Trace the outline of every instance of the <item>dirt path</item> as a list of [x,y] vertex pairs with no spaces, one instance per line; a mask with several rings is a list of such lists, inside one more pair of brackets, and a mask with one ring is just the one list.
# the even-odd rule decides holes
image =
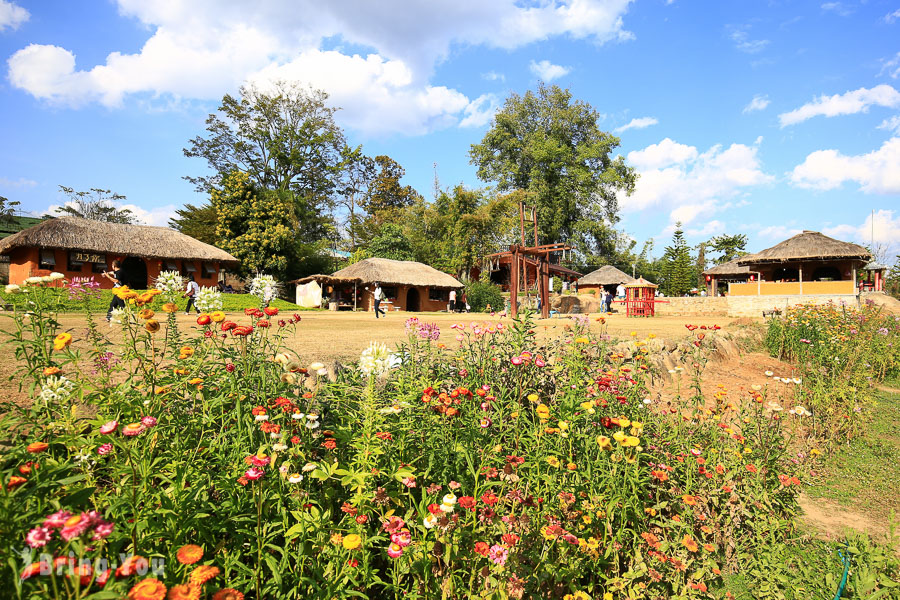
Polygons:
[[879,522],[867,515],[847,507],[835,501],[822,498],[813,498],[804,493],[798,499],[802,512],[801,521],[816,531],[818,537],[830,541],[842,539],[850,531],[865,533],[882,542],[888,541],[888,528],[887,524]]

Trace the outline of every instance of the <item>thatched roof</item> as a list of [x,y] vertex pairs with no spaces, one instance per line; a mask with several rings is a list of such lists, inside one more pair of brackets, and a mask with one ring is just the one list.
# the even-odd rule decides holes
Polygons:
[[382,284],[395,285],[428,286],[434,288],[452,288],[457,289],[465,286],[453,277],[424,264],[412,261],[400,261],[382,258],[370,258],[358,262],[336,272],[331,276],[336,280],[342,280],[351,282],[356,279],[363,283],[371,283],[378,282]]
[[239,263],[237,259],[225,251],[197,240],[170,228],[151,226],[110,223],[70,216],[47,220],[0,240],[0,254],[7,254],[17,247],[34,247],[71,250],[78,250],[127,256],[140,256],[165,259],[203,260],[224,263]]
[[592,285],[614,285],[631,283],[636,280],[612,265],[606,265],[598,269],[589,273],[578,280],[579,286]]
[[639,277],[638,279],[634,280],[630,283],[625,285],[626,288],[643,288],[641,287],[657,288],[657,285],[644,279],[643,277]]
[[750,272],[750,268],[746,265],[742,265],[738,262],[743,257],[739,257],[730,261],[711,267],[703,272],[704,275],[725,276],[734,276],[745,275],[749,276]]
[[332,285],[348,283],[360,283],[363,281],[358,278],[350,278],[336,277],[333,275],[316,274],[312,275],[288,282],[288,283],[302,285],[315,281],[321,285]]
[[853,259],[868,262],[872,257],[868,250],[861,246],[853,243],[843,242],[813,231],[804,231],[772,247],[759,252],[739,258],[738,262],[742,265],[751,265],[763,263],[772,263],[801,260]]

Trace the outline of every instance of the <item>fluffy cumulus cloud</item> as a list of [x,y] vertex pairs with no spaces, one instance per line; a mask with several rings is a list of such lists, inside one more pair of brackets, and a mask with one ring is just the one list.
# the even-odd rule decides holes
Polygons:
[[16,4],[7,0],[0,0],[0,32],[7,30],[16,30],[20,25],[28,20],[30,16],[27,10]]
[[870,89],[862,88],[844,93],[831,96],[822,96],[792,111],[778,115],[782,127],[796,124],[817,116],[833,117],[837,116],[868,112],[870,107],[877,106],[893,108],[900,107],[900,92],[888,84],[881,84]]
[[[822,229],[823,233],[832,237],[864,244],[869,244],[874,240],[875,245],[887,249],[889,254],[900,251],[900,213],[896,214],[894,210],[881,209],[867,215],[864,221],[860,225],[850,224],[842,224]],[[893,255],[882,258],[893,259]]]
[[615,129],[614,132],[621,133],[630,129],[643,129],[658,124],[658,120],[653,117],[642,117],[640,118],[634,118],[628,123]]
[[789,173],[790,182],[797,187],[821,190],[829,190],[837,188],[846,182],[855,182],[865,193],[890,194],[900,193],[900,137],[892,137],[877,150],[866,154],[851,156],[847,156],[834,149],[817,151],[808,155],[804,161]]
[[885,129],[894,133],[900,136],[900,115],[895,115],[885,120],[877,127],[880,129]]
[[[139,224],[167,227],[170,219],[177,216],[176,209],[181,208],[173,204],[147,209],[131,203],[121,203],[115,202],[114,205],[120,209],[127,209],[131,211]],[[32,212],[33,216],[52,215],[57,215],[56,210],[62,207],[57,204],[52,204],[43,211]],[[63,205],[75,208],[78,206],[71,202],[67,202]]]
[[[758,155],[758,145],[731,144],[727,148],[717,144],[701,154],[696,147],[682,144],[667,138],[660,142],[628,154],[626,159],[640,174],[635,194],[619,199],[624,212],[635,212],[650,209],[668,210],[671,222],[680,221],[686,225],[703,218],[707,218],[739,202],[739,196],[750,188],[771,183],[775,178],[763,172]],[[703,228],[694,228],[699,232],[711,226],[707,223]]]
[[545,81],[551,81],[564,76],[571,72],[571,68],[560,65],[553,64],[548,60],[543,60],[536,62],[532,60],[529,65],[529,70],[536,76]]
[[[469,98],[459,91],[431,84],[434,67],[447,57],[453,46],[470,45],[512,49],[557,36],[591,40],[596,43],[632,39],[622,20],[632,0],[549,0],[537,3],[514,0],[436,0],[425,3],[410,3],[403,0],[328,2],[312,0],[274,0],[258,5],[232,0],[169,0],[165,2],[117,0],[120,16],[136,20],[151,33],[138,53],[111,52],[103,64],[82,66],[70,50],[54,45],[32,45],[21,49],[8,59],[8,78],[14,86],[49,102],[77,106],[94,102],[115,108],[131,95],[215,100],[247,80],[258,81],[277,76],[321,87],[332,96],[350,126],[381,131],[415,132],[457,124],[472,125],[484,121],[492,102],[490,97]],[[366,106],[371,114],[390,107],[389,115],[362,115]]]
[[750,102],[745,108],[744,106],[743,113],[748,113],[763,110],[769,106],[770,102],[767,96],[763,95],[756,95]]

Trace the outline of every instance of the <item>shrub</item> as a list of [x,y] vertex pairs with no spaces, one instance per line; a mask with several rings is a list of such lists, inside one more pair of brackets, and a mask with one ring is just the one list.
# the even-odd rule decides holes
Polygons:
[[472,281],[466,287],[466,299],[473,312],[484,312],[489,304],[492,310],[501,311],[505,306],[505,301],[500,287],[492,283],[479,281]]

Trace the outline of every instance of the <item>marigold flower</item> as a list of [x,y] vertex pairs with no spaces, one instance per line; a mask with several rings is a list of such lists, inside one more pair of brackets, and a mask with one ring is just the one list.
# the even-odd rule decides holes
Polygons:
[[232,588],[225,588],[217,592],[212,596],[212,600],[244,600],[244,594]]
[[183,546],[177,551],[176,556],[177,560],[182,564],[189,565],[194,564],[202,559],[204,553],[201,546],[193,544],[188,544]]
[[144,327],[145,330],[151,333],[154,333],[160,330],[160,325],[158,321],[154,319],[150,319],[145,322]]
[[72,340],[72,335],[68,333],[64,332],[59,334],[55,337],[53,342],[54,350],[59,351],[69,346]]
[[217,566],[204,565],[200,565],[193,570],[189,578],[190,583],[197,585],[202,585],[220,574],[220,570]]
[[44,451],[50,446],[46,443],[42,442],[36,442],[29,444],[25,449],[30,453],[36,454]]
[[176,304],[174,303],[165,303],[162,307],[163,311],[167,313],[173,313],[177,312],[178,308]]

